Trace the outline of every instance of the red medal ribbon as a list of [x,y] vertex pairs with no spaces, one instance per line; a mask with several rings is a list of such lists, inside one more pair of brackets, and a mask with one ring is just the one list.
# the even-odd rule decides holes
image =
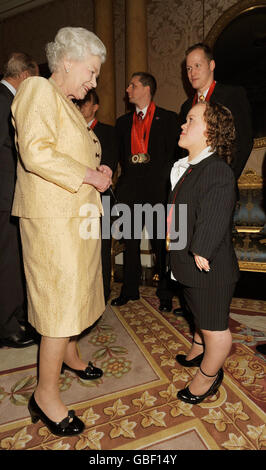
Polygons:
[[[216,81],[214,80],[211,85],[205,98],[205,101],[209,102],[211,96],[214,90],[216,83]],[[197,92],[194,96],[193,100],[192,107],[198,102],[198,94]]]
[[98,122],[99,121],[95,118],[90,126],[90,130],[91,128],[93,130],[96,125]]
[[131,151],[132,155],[140,153],[148,154],[148,145],[150,130],[154,114],[156,107],[153,101],[152,101],[149,106],[146,113],[145,118],[141,120],[138,120],[136,111],[133,115],[133,122],[131,132]]

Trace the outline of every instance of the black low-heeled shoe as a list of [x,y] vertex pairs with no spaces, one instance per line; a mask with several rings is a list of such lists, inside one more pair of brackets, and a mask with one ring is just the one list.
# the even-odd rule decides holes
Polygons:
[[[190,360],[187,360],[185,355],[178,354],[176,357],[176,361],[181,365],[185,367],[196,367],[200,366],[204,356],[204,353],[201,353],[201,354]],[[203,343],[196,342],[193,338],[193,342],[196,344],[204,346]]]
[[180,354],[176,356],[176,361],[181,365],[185,367],[199,367],[203,359],[204,353],[201,353],[201,354],[190,360],[187,360],[185,355],[182,355]]
[[83,422],[76,416],[74,410],[69,410],[67,417],[60,422],[55,422],[49,419],[41,409],[36,402],[33,394],[29,400],[28,407],[31,417],[33,424],[37,423],[39,419],[44,423],[52,434],[59,436],[71,436],[79,434],[84,430],[85,426]]
[[222,382],[224,374],[222,367],[218,372],[218,374],[213,375],[215,376],[210,376],[204,373],[200,367],[202,374],[208,377],[215,377],[216,375],[216,378],[211,386],[207,391],[205,394],[199,395],[195,395],[190,392],[189,387],[187,387],[181,390],[177,393],[177,398],[178,398],[182,401],[193,405],[194,404],[198,404],[204,400],[207,397],[216,393],[220,386]]
[[65,368],[72,371],[76,373],[81,379],[86,380],[94,380],[99,378],[103,376],[103,371],[99,368],[93,366],[92,362],[89,362],[87,368],[84,370],[77,370],[70,367],[63,363],[61,372],[63,373]]

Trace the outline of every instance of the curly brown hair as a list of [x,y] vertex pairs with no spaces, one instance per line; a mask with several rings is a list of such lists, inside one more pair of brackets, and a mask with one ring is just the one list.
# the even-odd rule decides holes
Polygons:
[[204,114],[204,118],[207,124],[207,144],[211,146],[212,150],[216,150],[217,154],[222,158],[229,164],[231,163],[232,155],[234,152],[234,147],[236,134],[233,117],[231,111],[227,108],[219,103],[209,102],[205,102],[206,108]]

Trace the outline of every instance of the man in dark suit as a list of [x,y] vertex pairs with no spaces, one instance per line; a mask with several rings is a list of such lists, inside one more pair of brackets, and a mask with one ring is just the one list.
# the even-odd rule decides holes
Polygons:
[[0,344],[16,348],[29,346],[34,343],[27,322],[25,302],[23,265],[21,255],[19,229],[17,219],[11,216],[11,210],[15,185],[17,157],[14,141],[14,131],[11,122],[11,106],[15,93],[21,82],[30,76],[38,74],[38,67],[36,63],[29,55],[22,53],[13,53],[9,58],[4,71],[4,76],[0,84]]
[[[118,119],[116,125],[119,149],[119,160],[121,167],[121,173],[116,188],[118,201],[128,205],[131,211],[131,237],[124,237],[125,248],[124,257],[124,274],[122,290],[119,297],[112,300],[111,304],[119,306],[125,304],[130,300],[135,300],[139,298],[139,286],[141,273],[140,252],[140,244],[141,230],[144,224],[144,219],[139,229],[140,235],[138,239],[132,231],[135,224],[134,210],[137,205],[150,204],[153,209],[156,204],[163,205],[167,203],[170,170],[176,158],[178,126],[177,114],[156,106],[153,100],[156,89],[156,79],[151,75],[144,72],[137,72],[132,75],[127,91],[130,103],[135,106],[135,111],[125,114]],[[158,237],[157,227],[160,222],[154,211],[153,224],[153,233],[148,233],[155,256],[159,280],[157,295],[160,300],[160,311],[172,311],[172,293],[169,287],[166,272],[166,252],[164,236]]]
[[183,103],[179,116],[180,126],[186,121],[186,117],[189,111],[194,104],[201,100],[215,102],[219,103],[228,108],[232,113],[234,120],[236,131],[236,136],[235,151],[233,155],[231,166],[236,178],[239,178],[243,170],[251,152],[253,144],[253,139],[250,106],[244,88],[237,86],[224,85],[215,81],[214,77],[215,63],[211,49],[206,45],[202,43],[197,43],[186,50],[186,66],[188,78],[196,93]]
[[[88,130],[92,129],[95,134],[98,138],[100,142],[102,150],[101,167],[104,171],[104,166],[106,166],[114,172],[117,162],[117,149],[116,142],[115,129],[113,126],[97,121],[96,114],[99,108],[99,98],[96,92],[92,88],[83,100],[78,102],[81,111],[88,125]],[[106,303],[110,295],[111,269],[111,239],[110,232],[103,237],[102,238],[102,269],[104,290],[104,294]],[[103,205],[105,210],[105,205],[109,197],[110,205],[110,209],[114,202],[112,199],[109,188],[102,196]],[[102,228],[104,223],[104,218],[109,216],[105,213],[102,217]]]
[[[250,106],[244,89],[241,87],[226,85],[216,82],[214,78],[215,63],[211,49],[206,45],[202,43],[197,43],[186,50],[186,66],[188,78],[196,93],[185,101],[181,107],[179,117],[180,127],[186,120],[186,116],[193,105],[200,101],[204,101],[217,102],[227,107],[231,111],[234,118],[236,133],[235,151],[232,157],[231,167],[237,180],[239,178],[244,168],[252,149],[253,143],[251,116]],[[185,155],[184,151],[181,148],[177,153],[180,158]],[[174,309],[174,314],[179,314],[185,307]],[[181,126],[178,131],[181,132]],[[183,303],[182,298],[179,300]]]

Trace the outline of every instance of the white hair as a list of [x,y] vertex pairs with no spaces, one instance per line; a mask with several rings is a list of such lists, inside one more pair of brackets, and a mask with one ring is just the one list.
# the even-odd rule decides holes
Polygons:
[[80,27],[64,27],[58,31],[54,40],[46,45],[46,52],[49,68],[52,73],[57,69],[59,64],[64,57],[74,60],[84,60],[88,54],[99,56],[102,64],[105,60],[106,56],[106,48],[100,39],[92,32]]

